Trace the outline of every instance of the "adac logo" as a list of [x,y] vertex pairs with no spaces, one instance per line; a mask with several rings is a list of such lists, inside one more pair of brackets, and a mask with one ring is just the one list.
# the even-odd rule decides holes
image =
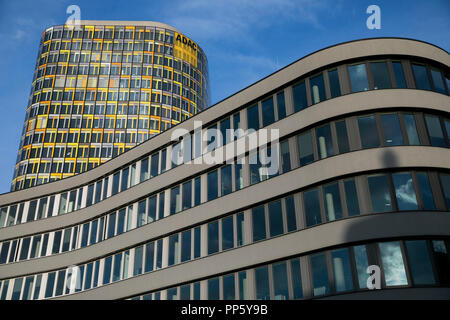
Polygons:
[[197,45],[192,41],[186,37],[179,34],[178,34],[176,38],[176,41],[178,41],[190,47],[192,50],[197,51]]

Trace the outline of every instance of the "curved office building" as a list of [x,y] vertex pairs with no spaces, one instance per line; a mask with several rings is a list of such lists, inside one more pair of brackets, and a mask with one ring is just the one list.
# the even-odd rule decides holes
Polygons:
[[347,42],[318,51],[299,60],[92,170],[63,180],[1,195],[0,204],[0,299],[379,299],[450,299],[450,142],[449,53],[433,45],[409,39],[380,38]]
[[208,65],[205,53],[197,44],[172,27],[158,22],[114,21],[85,21],[78,26],[59,25],[48,28],[42,35],[15,168],[11,191],[18,190],[54,181],[87,171],[128,150],[152,136],[168,129],[209,106],[209,92]]

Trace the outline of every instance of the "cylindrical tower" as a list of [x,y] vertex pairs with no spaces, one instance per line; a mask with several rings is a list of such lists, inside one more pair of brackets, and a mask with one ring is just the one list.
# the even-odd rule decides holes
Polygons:
[[61,179],[86,171],[97,166],[208,107],[210,102],[207,58],[200,46],[171,26],[156,22],[116,21],[81,21],[79,26],[62,25],[50,27],[42,34],[37,61],[12,183],[12,191]]

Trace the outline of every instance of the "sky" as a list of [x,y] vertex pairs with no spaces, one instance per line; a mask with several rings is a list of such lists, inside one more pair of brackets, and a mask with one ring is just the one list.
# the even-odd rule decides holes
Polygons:
[[[94,0],[83,1],[69,0],[0,0],[0,193],[9,192],[34,70],[41,33],[50,26],[63,24],[70,15],[65,12],[68,6],[77,5],[81,8],[81,20],[139,20],[163,22],[176,28],[193,40],[204,50],[208,58],[211,89],[211,100],[214,104],[306,55],[334,44],[357,39],[377,37],[404,37],[427,41],[449,51],[450,45],[450,0],[390,0],[386,1],[344,0],[151,0]],[[381,29],[367,29],[366,20],[370,15],[365,10],[371,5],[379,5],[381,13]]]

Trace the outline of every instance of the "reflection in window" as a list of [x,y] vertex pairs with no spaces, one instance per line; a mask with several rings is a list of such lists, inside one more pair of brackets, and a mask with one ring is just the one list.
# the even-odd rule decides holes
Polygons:
[[398,206],[398,210],[417,210],[418,206],[415,192],[411,174],[409,173],[394,173],[392,175]]
[[330,88],[331,98],[333,98],[337,97],[341,95],[340,85],[339,80],[338,71],[337,69],[333,69],[328,71],[329,84]]
[[351,268],[350,263],[349,253],[347,248],[343,248],[345,249],[340,249],[331,251],[331,257],[333,269],[335,289],[338,292],[353,290],[353,285]]
[[191,207],[192,195],[192,181],[188,181],[182,185],[182,210],[185,210]]
[[448,286],[450,283],[450,273],[447,271],[450,270],[450,257],[447,250],[445,242],[441,240],[433,240],[432,243],[433,253],[436,269],[436,273],[438,277],[440,283]]
[[181,210],[181,203],[180,186],[178,186],[171,189],[170,208],[170,213],[171,215],[177,213]]
[[384,136],[385,144],[387,146],[394,146],[403,145],[403,139],[399,120],[397,114],[381,114],[381,120],[382,128]]
[[396,62],[392,62],[393,69],[395,77],[396,85],[397,88],[407,88],[403,70],[402,63],[398,61],[394,61]]
[[317,142],[317,146],[320,159],[323,159],[329,156],[333,156],[334,154],[333,145],[331,136],[331,132],[330,125],[326,125],[316,129]]
[[366,247],[365,245],[361,245],[359,246],[355,246],[353,247],[356,269],[358,278],[359,288],[363,289],[367,288],[367,283],[368,275],[366,272],[368,265],[368,260],[367,256]]
[[409,145],[420,145],[420,143],[415,122],[414,115],[410,114],[404,114],[403,117],[409,142]]
[[431,86],[429,80],[426,67],[424,65],[412,64],[412,67],[414,75],[416,86],[417,89],[430,90],[431,90]]
[[311,131],[308,131],[304,133],[299,135],[298,138],[299,151],[300,165],[303,166],[310,163],[314,161],[314,155],[313,151],[312,140]]
[[179,263],[179,236],[180,235],[176,234],[169,237],[169,245],[168,264],[169,266],[175,264]]
[[426,240],[412,240],[410,241],[405,241],[407,252],[408,260],[412,278],[414,285],[418,285],[435,284],[433,269]]
[[358,117],[358,124],[361,141],[362,149],[379,147],[380,143],[379,139],[375,116],[370,116]]
[[310,89],[311,91],[312,103],[315,104],[326,99],[325,93],[325,89],[323,77],[322,73],[318,75],[310,78]]
[[286,262],[279,262],[281,263],[274,264],[272,267],[273,276],[274,292],[274,299],[277,300],[288,300],[289,298],[288,285],[286,265]]
[[269,282],[268,273],[268,267],[266,266],[261,266],[263,267],[256,268],[255,271],[256,296],[257,301],[258,300],[269,300],[270,298]]
[[246,271],[242,271],[238,273],[239,296],[238,299],[241,300],[246,300],[248,296],[247,295],[248,286],[247,281],[247,276]]
[[290,196],[285,198],[286,213],[287,225],[287,230],[288,232],[293,231],[297,229],[296,222],[296,215],[294,201],[294,196]]
[[352,92],[357,92],[369,90],[369,86],[367,77],[366,68],[365,64],[363,62],[362,64],[352,65],[348,67],[350,78],[351,85],[352,89]]
[[325,253],[321,253],[310,256],[313,285],[313,292],[314,296],[318,296],[328,294],[330,293],[330,285],[328,275],[326,257]]
[[441,147],[446,147],[446,145],[439,117],[435,116],[427,115],[425,115],[425,119],[430,139],[430,141],[432,146]]
[[313,190],[305,191],[303,195],[304,199],[304,204],[306,219],[306,225],[307,227],[315,225],[321,223],[320,205],[319,200],[318,189],[311,189]]
[[408,284],[406,276],[405,266],[404,266],[400,244],[400,242],[386,242],[382,243],[379,243],[379,247],[380,251],[382,264],[386,285],[387,286],[407,285]]
[[342,209],[341,205],[340,198],[338,183],[335,183],[324,186],[323,189],[327,221],[333,221],[337,219],[342,219]]
[[306,88],[305,83],[303,80],[302,82],[294,86],[293,87],[294,108],[294,112],[296,112],[300,111],[304,109],[308,106],[306,92]]
[[187,261],[191,259],[191,230],[187,230],[187,231],[182,232],[181,241],[181,262]]
[[392,204],[387,176],[383,174],[379,175],[369,176],[368,179],[369,188],[371,200],[373,210],[375,213],[382,212],[392,211]]
[[370,65],[374,83],[374,89],[385,89],[392,88],[390,77],[387,64],[385,61],[381,61],[383,62],[371,62]]

